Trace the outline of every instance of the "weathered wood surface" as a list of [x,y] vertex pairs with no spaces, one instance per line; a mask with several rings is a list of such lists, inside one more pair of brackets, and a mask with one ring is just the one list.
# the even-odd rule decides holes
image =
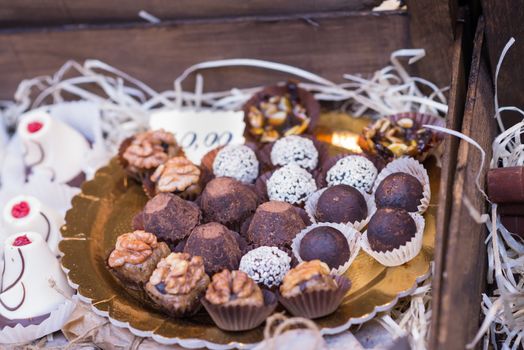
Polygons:
[[[462,140],[458,150],[456,172],[453,180],[453,200],[452,200],[448,237],[445,243],[445,259],[441,260],[441,278],[436,303],[438,303],[438,312],[432,320],[433,329],[435,333],[432,338],[433,349],[462,350],[472,340],[479,327],[481,293],[485,287],[486,249],[484,240],[486,236],[485,225],[479,224],[470,215],[465,201],[469,201],[474,208],[480,212],[486,212],[486,201],[475,185],[475,180],[480,169],[480,183],[483,186],[488,166],[487,162],[482,169],[480,169],[481,157],[479,150]],[[493,118],[493,87],[487,64],[481,54],[483,45],[484,23],[482,19],[478,23],[462,127],[462,132],[474,139],[486,150],[486,159],[491,159],[491,143],[495,135],[496,126]]]
[[142,9],[162,20],[230,17],[260,15],[280,15],[316,12],[343,11],[356,11],[369,10],[381,2],[381,0],[280,0],[273,1],[257,0],[155,0],[72,0],[0,0],[0,26],[18,26],[60,24],[103,23],[132,22],[140,20],[138,14]]
[[[433,322],[432,329],[436,329],[436,321],[440,318],[443,299],[441,297],[442,273],[445,265],[449,227],[453,197],[452,193],[457,160],[457,152],[459,144],[459,139],[451,136],[446,136],[444,143],[444,148],[442,160],[442,169],[439,193],[441,199],[437,213],[437,230],[435,248],[435,263],[432,287],[433,298],[432,313],[432,318]],[[453,54],[451,70],[451,88],[449,96],[449,110],[445,126],[449,129],[460,131],[462,124],[462,119],[465,105],[464,103],[466,95],[466,59],[463,48],[464,44],[463,29],[461,23],[457,28],[457,35],[453,47]],[[437,349],[436,344],[436,333],[432,332],[430,342],[433,349]]]
[[[20,80],[53,73],[69,59],[80,61],[90,58],[97,58],[130,74],[159,90],[172,89],[173,80],[187,67],[200,61],[231,58],[255,58],[281,62],[309,70],[335,81],[342,81],[342,73],[371,73],[387,64],[392,51],[410,46],[407,15],[402,11],[382,13],[356,12],[320,13],[309,16],[313,22],[307,22],[300,15],[252,18],[237,18],[193,21],[185,20],[164,22],[159,25],[137,24],[74,26],[17,30],[9,29],[0,30],[0,98],[11,98]],[[289,77],[251,68],[229,68],[203,72],[207,91],[272,83],[276,80]],[[187,88],[193,88],[189,81]]]
[[[489,63],[491,67],[492,78],[494,79],[495,69],[500,55],[505,45],[511,37],[515,37],[516,42],[506,56],[499,75],[498,84],[498,88],[499,106],[516,106],[520,108],[524,108],[524,66],[522,62],[524,55],[524,0],[482,0],[482,6],[484,15],[486,22],[486,42],[489,55]],[[503,112],[503,119],[506,127],[522,120],[522,115],[514,112]]]

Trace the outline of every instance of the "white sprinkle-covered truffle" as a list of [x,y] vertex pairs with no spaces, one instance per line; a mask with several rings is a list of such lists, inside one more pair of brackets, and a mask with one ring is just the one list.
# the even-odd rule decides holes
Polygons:
[[231,177],[243,183],[248,184],[253,183],[258,176],[259,168],[259,162],[253,150],[247,146],[243,145],[228,145],[218,152],[213,163],[213,172],[216,177]]
[[267,192],[270,200],[283,201],[293,204],[301,204],[313,193],[317,190],[316,182],[315,181],[311,174],[304,169],[293,163],[292,163],[276,170],[272,175],[267,182]]
[[318,152],[312,140],[296,135],[291,135],[277,140],[272,148],[271,155],[271,160],[273,164],[283,166],[292,163],[294,163],[305,169],[313,170],[318,165]]
[[290,267],[291,259],[287,253],[275,247],[263,246],[250,251],[241,258],[239,269],[249,275],[255,282],[263,284],[268,287],[271,287],[280,285],[286,273],[289,271]]
[[326,179],[328,186],[332,186],[340,184],[344,184],[352,186],[358,189],[362,192],[368,192],[370,191],[377,176],[378,170],[370,160],[362,156],[354,155],[350,155],[338,160],[336,164],[327,172]]

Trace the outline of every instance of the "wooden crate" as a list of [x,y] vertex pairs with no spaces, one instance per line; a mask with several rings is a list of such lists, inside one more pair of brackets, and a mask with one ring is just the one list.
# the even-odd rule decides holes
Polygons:
[[[22,0],[15,2],[0,0],[0,98],[12,98],[17,85],[23,79],[54,73],[68,58],[80,61],[90,58],[97,58],[134,76],[159,90],[172,88],[173,81],[187,66],[206,60],[244,57],[270,60],[295,65],[340,83],[343,73],[370,74],[389,63],[390,54],[397,49],[414,47],[426,49],[427,57],[411,67],[413,72],[442,86],[450,86],[447,127],[460,131],[465,107],[467,70],[470,59],[467,48],[468,26],[464,22],[456,1],[425,0],[407,0],[408,11],[371,12],[371,8],[379,1],[371,0],[292,0],[269,3],[261,0],[238,0],[226,2],[210,0],[149,1],[88,1],[72,0],[67,2]],[[455,289],[449,278],[450,260],[450,242],[457,236],[457,227],[463,227],[455,212],[455,207],[460,204],[452,194],[458,189],[456,178],[466,175],[464,161],[471,150],[448,136],[445,141],[445,155],[442,161],[439,210],[437,223],[436,264],[432,348],[437,349],[463,349],[459,345],[470,339],[465,327],[475,328],[480,317],[468,318],[472,313],[460,313],[474,304],[458,305],[448,297]],[[244,68],[213,70],[212,78],[206,79],[206,89],[213,90],[272,83],[285,76]],[[162,19],[160,24],[150,24],[138,19],[137,14],[142,8]],[[465,109],[471,126],[474,105]]]

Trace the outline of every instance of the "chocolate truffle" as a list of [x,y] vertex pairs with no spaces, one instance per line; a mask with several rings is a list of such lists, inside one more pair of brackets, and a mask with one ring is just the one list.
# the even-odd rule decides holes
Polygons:
[[145,231],[155,234],[160,240],[172,242],[177,242],[187,237],[190,233],[192,229],[196,227],[199,223],[201,215],[199,208],[193,203],[182,199],[174,194],[168,193],[160,193],[147,202],[143,211],[143,226]]
[[238,268],[241,256],[241,251],[235,233],[219,223],[214,222],[198,226],[192,231],[184,247],[184,252],[196,256],[200,256],[203,258],[206,272],[211,275],[224,269],[234,270]]
[[318,226],[306,233],[300,242],[299,254],[302,260],[306,261],[319,260],[326,263],[331,268],[338,268],[349,260],[350,254],[350,250],[348,242],[344,234],[335,228],[327,226]]
[[348,223],[352,223],[364,220],[368,214],[367,204],[365,199],[361,192],[354,188],[348,185],[340,184],[326,189],[320,196],[317,203],[315,216],[319,222]]
[[329,186],[333,186],[339,184],[344,184],[352,186],[363,192],[369,192],[371,189],[378,173],[377,169],[373,163],[365,157],[357,155],[349,155],[337,161],[335,165],[329,169],[326,176],[326,180]]
[[404,209],[409,212],[417,212],[423,196],[423,187],[419,180],[413,176],[406,173],[398,172],[389,175],[380,183],[375,192],[375,201],[378,208],[399,208]]
[[263,246],[250,251],[243,256],[240,262],[239,270],[240,270],[248,274],[250,278],[256,282],[264,285],[269,288],[280,285],[285,275],[290,270],[291,258],[287,253],[275,247]]
[[259,162],[253,150],[245,145],[228,145],[218,152],[213,163],[213,172],[216,177],[231,177],[245,184],[249,184],[254,182],[258,176],[259,170]]
[[255,211],[257,206],[257,195],[248,187],[235,179],[227,177],[219,177],[210,181],[207,185],[202,194],[201,201],[201,205],[204,215],[204,219],[208,222],[218,222],[225,225],[235,225],[241,223]]
[[379,252],[384,252],[396,249],[404,245],[408,242],[415,236],[417,229],[415,222],[408,212],[403,209],[386,208],[382,209],[378,209],[369,222],[367,232],[367,239],[372,250]]
[[275,246],[281,248],[290,246],[291,242],[298,232],[305,228],[305,224],[298,213],[293,206],[285,202],[272,201],[261,204],[257,209],[252,219],[247,232],[247,239],[256,246]]
[[313,193],[317,190],[316,183],[311,174],[294,163],[291,163],[275,171],[271,176],[267,182],[267,192],[270,200],[283,201],[293,204],[301,204]]
[[282,166],[293,163],[305,169],[312,170],[317,167],[319,154],[312,140],[296,135],[290,135],[276,141],[273,146],[271,152],[271,160],[273,165]]

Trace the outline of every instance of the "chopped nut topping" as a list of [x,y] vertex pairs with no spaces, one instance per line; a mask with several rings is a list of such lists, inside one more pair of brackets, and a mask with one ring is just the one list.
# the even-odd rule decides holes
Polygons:
[[287,294],[301,284],[309,281],[318,276],[321,277],[330,277],[330,270],[327,264],[318,260],[311,260],[313,261],[303,262],[298,265],[293,269],[290,270],[285,276],[282,284],[280,288],[281,292],[283,295]]
[[109,267],[120,267],[127,263],[135,265],[142,263],[152,254],[153,249],[157,247],[157,239],[154,234],[139,230],[131,233],[127,233],[120,236],[117,239],[115,250],[112,251],[108,260]]
[[210,284],[206,292],[206,299],[213,304],[223,304],[232,301],[246,305],[260,305],[263,303],[263,299],[261,291],[257,284],[245,273],[241,271],[235,271],[223,270],[223,271],[214,275]]
[[139,171],[143,169],[152,169],[157,167],[167,161],[169,157],[174,155],[180,152],[180,148],[177,145],[173,134],[170,133],[163,130],[158,130],[154,131],[148,131],[136,134],[133,139],[130,145],[124,152],[123,157],[129,164],[130,170]]
[[151,177],[151,181],[156,183],[157,192],[168,192],[183,191],[192,185],[198,183],[201,173],[200,169],[185,157],[174,157],[158,167]]
[[170,294],[187,294],[191,292],[205,275],[203,260],[201,256],[192,256],[186,253],[171,253],[171,254],[159,262],[156,269],[150,277],[150,283],[154,285],[161,283],[165,283],[165,291]]

